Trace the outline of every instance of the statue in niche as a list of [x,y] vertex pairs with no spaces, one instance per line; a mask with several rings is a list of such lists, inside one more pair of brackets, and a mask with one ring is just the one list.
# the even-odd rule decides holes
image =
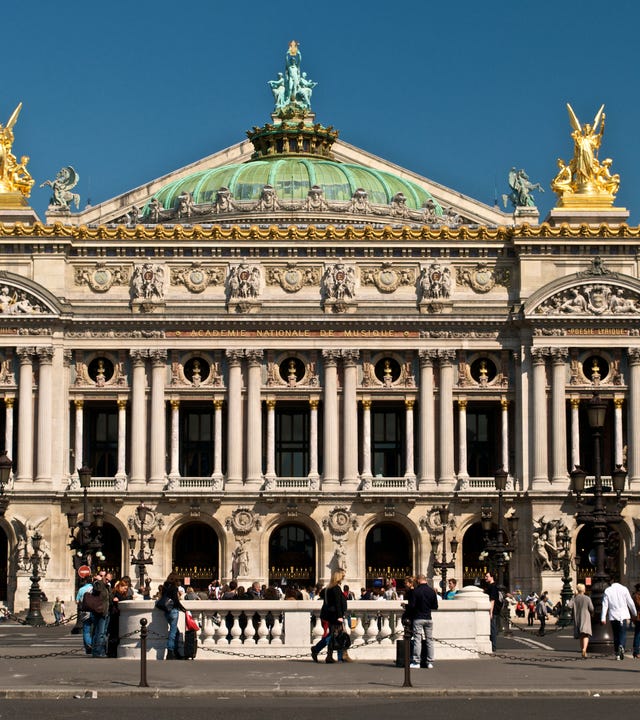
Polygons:
[[79,180],[79,175],[72,166],[66,166],[59,171],[53,181],[47,180],[40,185],[40,187],[50,186],[53,192],[49,205],[53,208],[66,211],[70,210],[70,203],[73,202],[78,210],[80,202],[80,195],[71,191],[77,184]]
[[335,299],[341,301],[347,299],[353,299],[355,294],[355,273],[353,268],[345,266],[343,263],[338,263],[333,266],[327,268],[323,281],[324,289],[328,298]]
[[252,266],[244,263],[239,266],[231,268],[228,279],[229,297],[232,299],[240,299],[244,300],[257,298],[260,292],[260,269],[256,266]]
[[240,539],[232,555],[232,578],[235,579],[248,576],[249,570],[249,553],[246,547],[248,540],[246,539]]

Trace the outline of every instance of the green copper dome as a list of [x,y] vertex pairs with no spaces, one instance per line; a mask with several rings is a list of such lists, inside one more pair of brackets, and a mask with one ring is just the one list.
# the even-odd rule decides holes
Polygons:
[[325,200],[329,202],[347,202],[360,187],[367,192],[369,202],[376,205],[388,205],[397,193],[403,193],[406,198],[406,206],[412,210],[421,210],[430,199],[439,208],[430,194],[418,185],[386,172],[358,165],[311,157],[284,157],[265,160],[253,160],[247,163],[227,165],[222,167],[195,173],[187,177],[169,184],[158,191],[155,196],[165,209],[175,208],[179,195],[189,192],[195,205],[215,202],[217,191],[222,187],[228,188],[235,200],[241,201],[258,200],[265,185],[272,186],[280,200],[304,200],[312,186],[319,186],[323,191]]

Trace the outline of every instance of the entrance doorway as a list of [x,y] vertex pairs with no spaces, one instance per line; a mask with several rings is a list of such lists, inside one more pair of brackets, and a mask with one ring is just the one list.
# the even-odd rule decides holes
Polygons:
[[283,580],[287,583],[294,582],[305,587],[312,586],[316,583],[316,550],[315,539],[304,526],[296,524],[287,524],[277,528],[272,532],[269,543],[269,584],[282,584]]
[[205,523],[199,522],[191,522],[182,526],[176,531],[173,542],[172,565],[173,571],[183,578],[187,578],[193,590],[206,591],[209,584],[219,578],[219,539],[214,529]]
[[102,552],[105,556],[105,560],[101,562],[94,562],[97,569],[105,570],[113,574],[114,579],[120,579],[122,570],[122,540],[120,535],[116,528],[111,524],[105,523],[102,528],[101,532],[102,544]]
[[390,522],[376,525],[368,533],[365,546],[366,587],[374,587],[383,586],[387,579],[396,579],[396,587],[402,587],[406,576],[412,574],[414,565],[411,538],[405,529],[399,525]]

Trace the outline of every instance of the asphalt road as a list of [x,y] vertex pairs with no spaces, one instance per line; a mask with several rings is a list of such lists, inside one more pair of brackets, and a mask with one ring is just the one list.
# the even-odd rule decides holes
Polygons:
[[295,718],[299,720],[325,720],[329,717],[340,717],[352,720],[370,720],[387,716],[391,713],[398,718],[427,717],[431,720],[456,720],[470,716],[477,720],[507,720],[537,718],[548,720],[563,720],[576,716],[583,720],[601,720],[604,714],[610,717],[633,717],[637,711],[637,698],[503,698],[499,699],[429,698],[404,699],[396,697],[368,699],[364,698],[343,698],[328,694],[326,698],[274,698],[214,699],[203,697],[185,698],[144,698],[138,697],[62,700],[3,700],[0,706],[0,720],[50,720],[121,717],[134,717],[138,720],[157,720],[167,718],[174,720],[191,720],[195,717],[205,717],[209,720],[248,720],[282,718]]

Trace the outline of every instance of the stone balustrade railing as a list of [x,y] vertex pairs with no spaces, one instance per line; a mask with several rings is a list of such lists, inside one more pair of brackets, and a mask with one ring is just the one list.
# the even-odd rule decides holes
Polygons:
[[[322,637],[323,629],[319,618],[321,601],[212,601],[185,601],[184,606],[189,609],[200,625],[198,660],[222,660],[238,656],[247,658],[276,657],[310,657],[310,647]],[[436,655],[438,659],[470,659],[478,657],[478,652],[490,652],[488,598],[482,591],[470,586],[462,590],[453,601],[440,601],[440,608],[434,615],[434,635],[436,639]],[[358,660],[396,660],[395,641],[403,636],[401,601],[350,601],[348,610],[352,647],[349,655]],[[120,603],[120,635],[119,658],[140,658],[140,620],[146,617],[148,624],[147,658],[163,659],[168,628],[163,613],[155,609],[153,601],[134,601]],[[180,630],[184,633],[184,615],[180,614]]]

